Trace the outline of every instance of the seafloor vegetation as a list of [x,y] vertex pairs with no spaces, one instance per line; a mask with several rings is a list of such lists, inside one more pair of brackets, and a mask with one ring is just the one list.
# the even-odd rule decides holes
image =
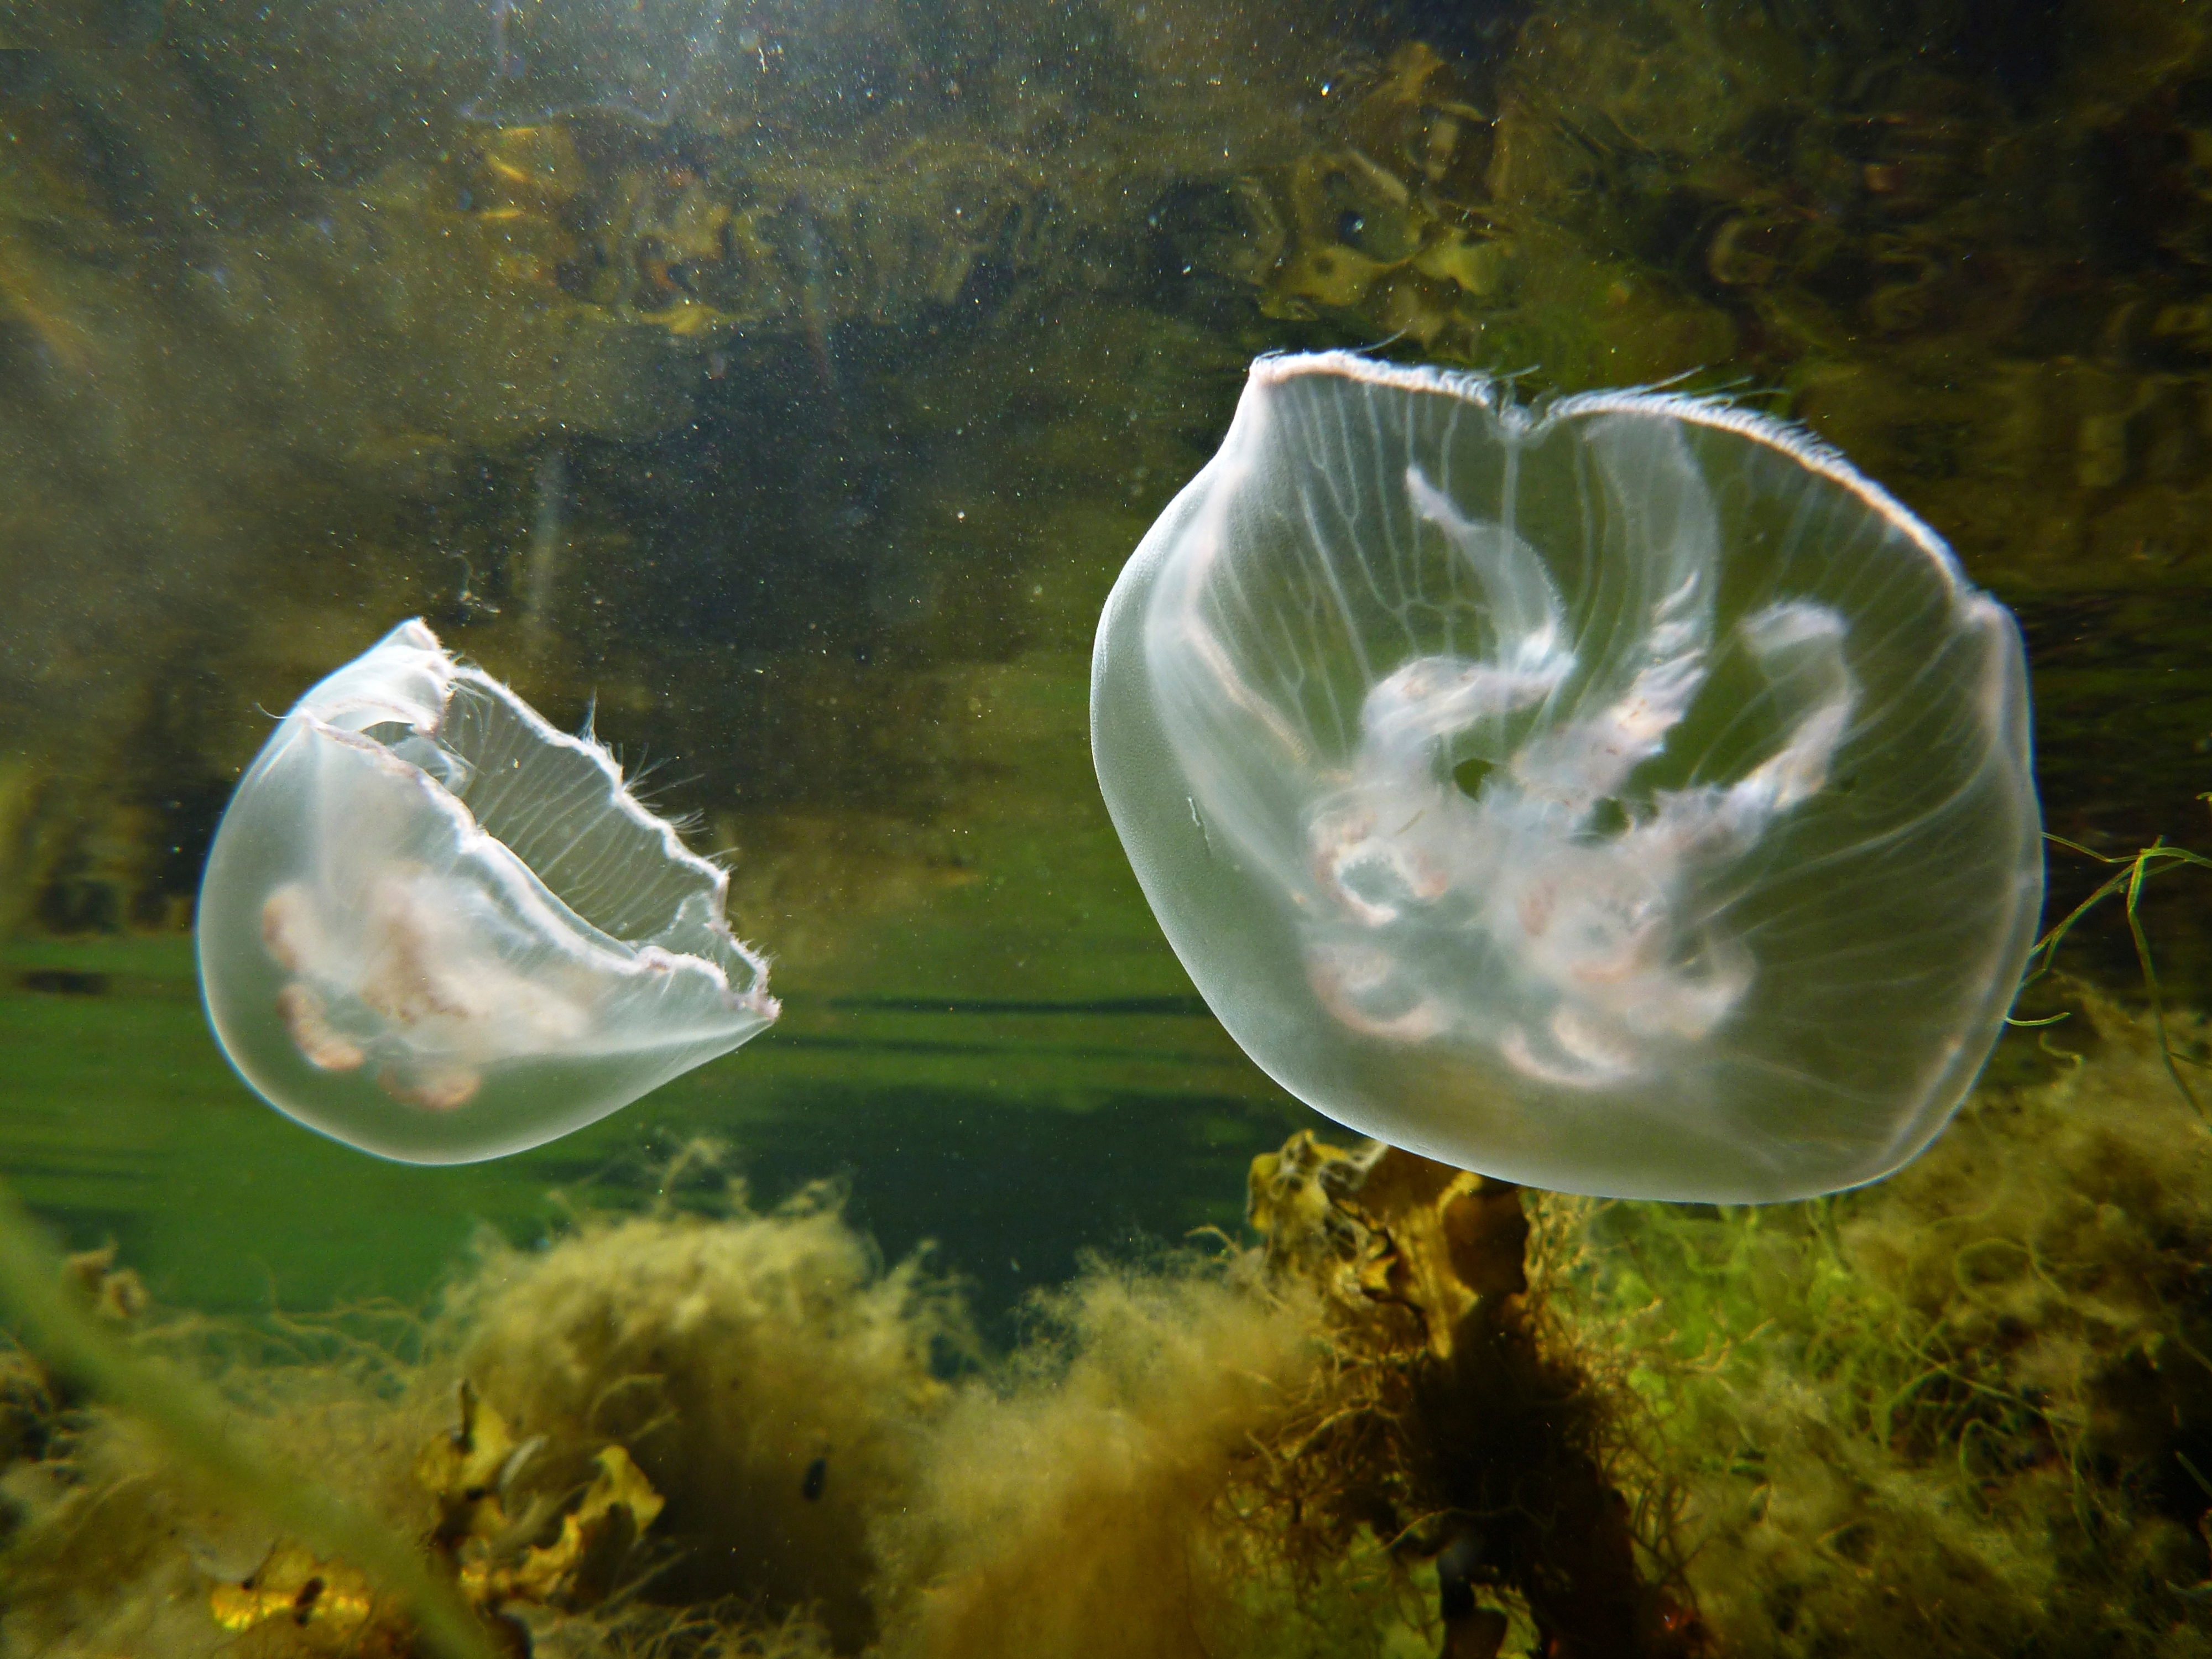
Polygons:
[[[980,1352],[958,1289],[917,1257],[886,1267],[822,1188],[760,1214],[735,1188],[714,1210],[581,1216],[550,1249],[521,1254],[490,1239],[422,1319],[386,1308],[250,1330],[156,1308],[112,1251],[69,1262],[73,1321],[116,1333],[6,1357],[0,1653],[1267,1655],[2187,1655],[2211,1647],[2212,1415],[2212,1139],[2176,1091],[2150,1028],[2075,987],[2080,1014],[2044,1076],[1986,1086],[1930,1153],[1887,1183],[1811,1204],[1735,1210],[1591,1202],[1528,1193],[1381,1149],[1349,1153],[1301,1133],[1251,1171],[1251,1244],[1225,1237],[1147,1261],[1106,1261],[1032,1304],[1030,1336],[1006,1358]],[[396,1589],[332,1547],[341,1512],[386,1539],[411,1540],[477,1622],[433,1642]],[[197,1422],[175,1402],[204,1386],[221,1403]],[[131,1410],[87,1397],[92,1374]]]

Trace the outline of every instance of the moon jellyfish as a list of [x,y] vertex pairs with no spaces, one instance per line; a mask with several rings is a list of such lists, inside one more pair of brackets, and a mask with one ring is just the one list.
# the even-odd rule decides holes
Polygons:
[[262,1097],[299,1121],[368,1152],[418,1164],[470,1162],[526,1149],[596,1121],[676,1076],[746,1042],[777,1018],[763,958],[733,936],[723,915],[726,878],[627,791],[617,762],[593,738],[561,733],[499,682],[453,659],[420,620],[409,622],[310,690],[285,717],[240,782],[214,839],[197,909],[199,968],[209,1017],[229,1060]]
[[491,76],[482,93],[461,111],[465,118],[501,126],[527,125],[580,110],[602,109],[659,126],[670,124],[696,68],[714,58],[727,0],[489,0]]
[[1092,739],[1103,792],[1142,887],[1198,989],[1249,1054],[1290,1092],[1349,1126],[1426,1155],[1520,1182],[1601,1194],[1729,1202],[1799,1197],[1877,1179],[1938,1133],[1986,1060],[2014,994],[2040,910],[2042,866],[2023,652],[2010,614],[1968,583],[1939,537],[1808,434],[1719,401],[1628,392],[1575,397],[1531,412],[1491,380],[1328,354],[1258,362],[1222,448],[1149,532],[1108,599],[1093,654]]

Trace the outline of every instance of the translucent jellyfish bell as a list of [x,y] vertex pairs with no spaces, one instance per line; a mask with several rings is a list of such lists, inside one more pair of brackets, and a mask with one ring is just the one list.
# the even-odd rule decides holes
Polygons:
[[1330,354],[1258,362],[1222,448],[1146,537],[1108,600],[1093,656],[1092,738],[1103,792],[1143,888],[1200,993],[1249,1054],[1293,1094],[1350,1126],[1429,1156],[1530,1185],[1613,1195],[1740,1202],[1798,1197],[1874,1180],[1908,1160],[1942,1127],[1987,1057],[2014,994],[2040,910],[2042,866],[2023,653],[2010,614],[1966,582],[1941,538],[1836,455],[1793,428],[1715,401],[1632,392],[1575,397],[1531,413],[1488,380]]
[[725,876],[628,793],[616,760],[596,741],[557,732],[498,681],[453,660],[420,620],[403,623],[368,652],[313,687],[284,719],[238,786],[212,845],[197,911],[199,966],[209,1017],[228,1055],[252,1086],[289,1116],[364,1150],[412,1163],[465,1163],[529,1148],[589,1123],[757,1034],[777,1017],[763,958],[733,937],[724,918]]

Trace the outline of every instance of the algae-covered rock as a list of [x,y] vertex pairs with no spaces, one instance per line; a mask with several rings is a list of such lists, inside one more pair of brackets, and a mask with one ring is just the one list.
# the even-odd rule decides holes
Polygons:
[[[1587,1335],[1632,1354],[1634,1387],[1651,1408],[1655,1473],[1681,1497],[1686,1578],[1722,1650],[1754,1655],[1867,1653],[2189,1654],[2212,1645],[2200,1584],[2212,1577],[2203,1529],[2212,1491],[2199,1477],[2212,1420],[2212,1376],[2200,1288],[2212,1258],[2212,1136],[2174,1090],[2147,1027],[2088,995],[2082,1049],[2024,1086],[1984,1086],[1942,1143],[1887,1182],[1807,1206],[1717,1212],[1551,1203],[1545,1224],[1582,1240],[1557,1304]],[[2203,1047],[2193,1026],[2179,1034],[2185,1054]]]

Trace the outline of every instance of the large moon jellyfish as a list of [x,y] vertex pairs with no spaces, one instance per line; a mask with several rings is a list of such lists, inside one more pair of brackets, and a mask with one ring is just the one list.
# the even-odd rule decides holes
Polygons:
[[1836,454],[1796,429],[1718,401],[1628,392],[1573,397],[1531,412],[1491,380],[1328,354],[1256,362],[1224,447],[1144,538],[1108,600],[1093,654],[1092,741],[1104,796],[1144,890],[1198,989],[1245,1050],[1292,1094],[1350,1126],[1422,1153],[1513,1181],[1589,1194],[1731,1202],[1799,1197],[1877,1179],[1936,1135],[1978,1073],[2013,998],[2040,911],[2042,867],[2023,652],[2011,615],[1968,583],[1941,538]]
[[476,1161],[527,1148],[582,1127],[757,1035],[777,1017],[764,959],[733,936],[723,915],[726,878],[627,791],[618,763],[594,738],[561,733],[499,682],[453,659],[421,621],[410,621],[311,689],[285,717],[238,785],[212,845],[198,907],[198,952],[207,1012],[225,1053],[250,1085],[281,1111],[338,1139],[389,1158],[424,1164]]

